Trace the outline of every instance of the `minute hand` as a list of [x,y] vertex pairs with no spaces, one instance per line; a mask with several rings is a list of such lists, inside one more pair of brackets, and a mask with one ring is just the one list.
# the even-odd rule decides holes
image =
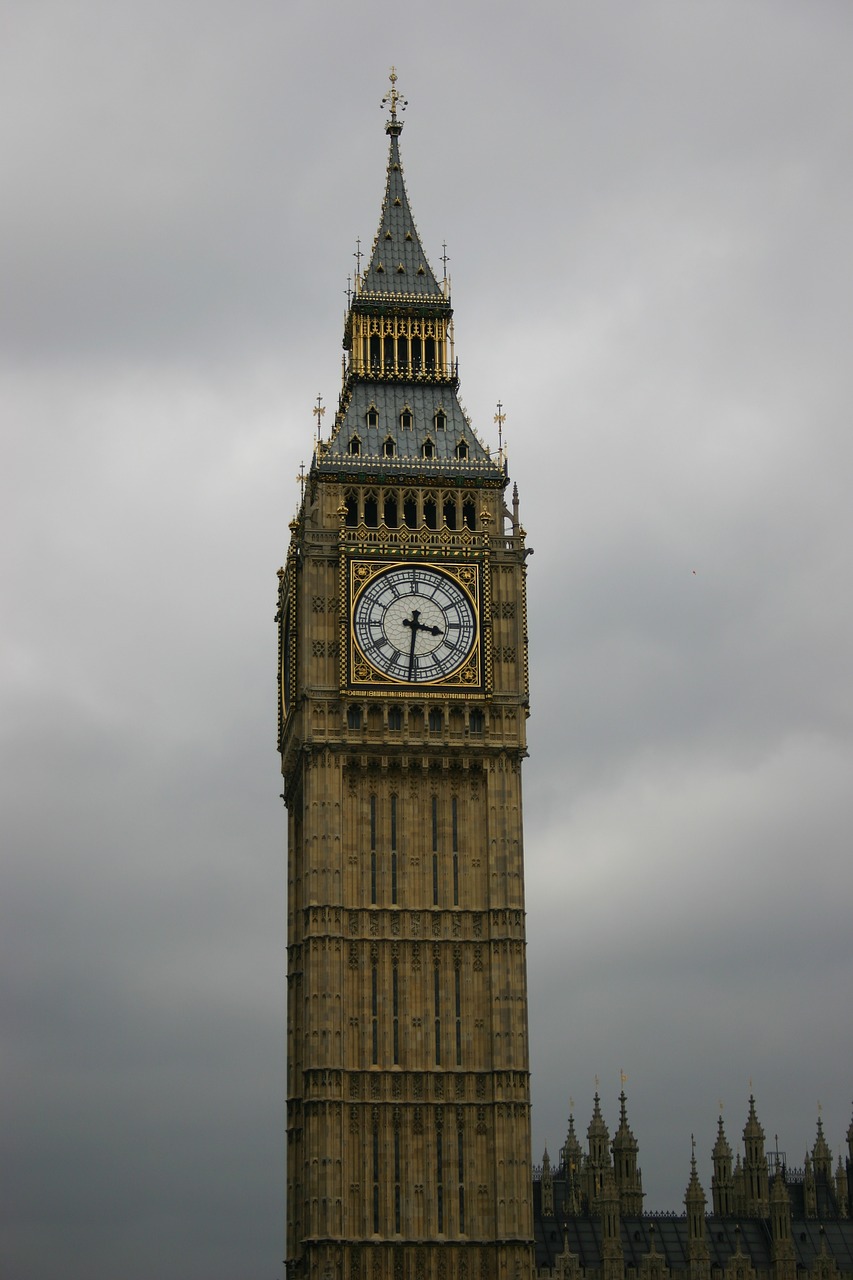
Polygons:
[[415,653],[415,644],[418,631],[424,631],[435,636],[443,634],[438,626],[431,626],[420,622],[420,610],[413,609],[411,618],[403,619],[402,625],[411,628],[411,639],[408,674],[408,681],[413,680]]

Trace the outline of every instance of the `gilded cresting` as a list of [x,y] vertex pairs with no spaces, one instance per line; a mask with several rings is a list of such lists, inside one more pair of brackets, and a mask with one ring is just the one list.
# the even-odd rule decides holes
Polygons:
[[506,466],[479,441],[459,403],[448,281],[438,281],[424,255],[406,196],[399,156],[401,100],[392,74],[386,188],[377,237],[355,280],[346,323],[344,384],[331,436],[316,447],[280,580],[280,745],[288,819],[287,1276],[365,1280],[527,1280],[533,1273],[521,787],[528,699],[524,537],[515,494],[511,511],[505,506]]

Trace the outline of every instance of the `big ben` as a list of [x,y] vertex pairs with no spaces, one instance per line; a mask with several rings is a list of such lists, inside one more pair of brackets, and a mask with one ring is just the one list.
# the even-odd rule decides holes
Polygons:
[[524,536],[501,449],[491,453],[473,429],[459,402],[449,286],[429,266],[411,213],[400,161],[401,100],[393,71],[386,105],[389,146],[385,193],[376,239],[358,265],[345,322],[343,388],[328,440],[318,438],[279,582],[280,748],[288,819],[287,1276],[292,1280],[530,1280],[533,1264],[521,773],[528,709]]

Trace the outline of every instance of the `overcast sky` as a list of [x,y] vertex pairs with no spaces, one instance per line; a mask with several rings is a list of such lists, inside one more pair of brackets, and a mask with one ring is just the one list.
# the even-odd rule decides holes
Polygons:
[[499,398],[529,541],[532,711],[525,791],[534,1154],[560,1147],[571,1098],[584,1133],[597,1077],[612,1132],[623,1068],[649,1208],[680,1208],[694,1133],[705,1191],[720,1101],[733,1146],[745,1121],[751,1081],[767,1136],[800,1165],[821,1105],[836,1156],[851,1116],[853,932],[851,928],[853,324],[853,8],[847,0],[568,0],[410,5],[193,0],[5,0],[0,13],[0,411],[2,415],[2,954],[4,1202],[0,1264],[9,1280],[274,1280],[283,1257],[285,822],[275,744],[275,594],[319,392],[332,415],[339,389],[345,279],[377,228],[387,153],[380,102],[392,62],[409,101],[402,150],[409,195],[433,268],[448,242],[463,402],[487,442]]

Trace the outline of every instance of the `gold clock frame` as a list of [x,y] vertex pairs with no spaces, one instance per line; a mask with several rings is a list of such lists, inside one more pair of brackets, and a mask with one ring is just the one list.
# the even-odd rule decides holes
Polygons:
[[[341,670],[341,692],[354,695],[359,693],[403,697],[439,695],[445,698],[463,698],[472,694],[483,694],[485,689],[484,634],[482,622],[482,567],[479,562],[455,563],[427,558],[368,559],[351,558],[346,561],[347,610],[342,615],[341,653],[346,653],[346,661]],[[375,577],[391,568],[399,568],[405,565],[429,568],[448,577],[463,591],[471,605],[475,626],[474,642],[467,657],[453,673],[433,680],[413,683],[396,680],[374,667],[360,650],[355,637],[354,620],[355,607],[362,592]]]

